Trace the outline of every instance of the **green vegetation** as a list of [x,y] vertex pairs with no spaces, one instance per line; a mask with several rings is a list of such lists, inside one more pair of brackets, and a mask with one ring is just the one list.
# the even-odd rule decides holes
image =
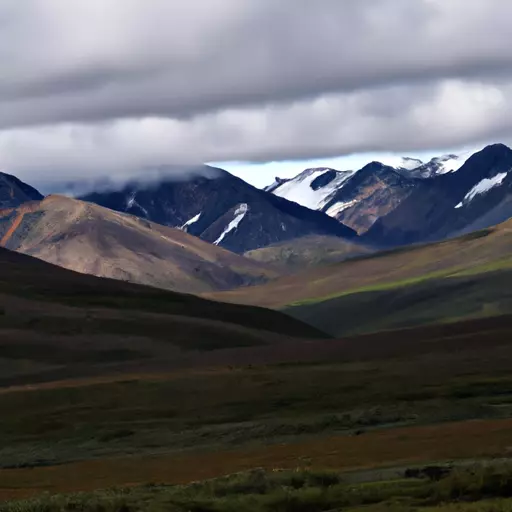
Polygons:
[[329,295],[329,296],[306,299],[292,303],[289,307],[308,305],[315,304],[350,295],[367,292],[392,290],[396,288],[404,287],[442,278],[452,278],[468,276],[474,276],[485,273],[506,270],[512,268],[512,258],[506,257],[493,262],[469,268],[455,267],[437,271],[414,277],[390,282],[378,283]]
[[162,511],[177,512],[314,512],[371,510],[392,510],[398,512],[417,510],[429,511],[470,510],[481,512],[512,511],[512,472],[508,466],[490,466],[456,470],[443,477],[432,476],[428,478],[420,474],[418,478],[401,479],[355,484],[337,472],[307,470],[266,472],[259,470],[186,486],[173,486],[149,485],[142,487],[81,494],[43,497],[0,505],[0,512],[65,512],[69,511],[98,512]]
[[[340,296],[328,301],[292,308],[292,313],[334,334],[379,331],[374,335],[340,339],[307,339],[320,331],[272,310],[217,303],[194,297],[72,273],[32,260],[6,255],[0,274],[0,294],[5,297],[0,308],[0,500],[17,500],[2,506],[0,512],[29,511],[48,512],[74,510],[102,512],[169,511],[226,512],[373,510],[452,510],[465,505],[476,511],[507,510],[512,484],[511,467],[496,465],[496,459],[507,459],[512,443],[512,349],[511,340],[512,271],[503,268],[479,274],[444,277],[444,269],[432,269],[427,280],[413,275],[403,276],[400,286],[377,285],[378,289]],[[413,468],[446,463],[458,468],[439,480]],[[481,469],[468,469],[471,463],[493,461]],[[453,322],[466,317],[490,317],[469,322]],[[412,325],[443,324],[405,330]]]
[[331,299],[319,302],[313,301],[285,309],[286,313],[310,324],[336,337],[443,323],[455,322],[465,319],[492,317],[509,314],[512,310],[512,271],[508,270],[492,271],[475,274],[468,272],[453,273],[443,278],[431,276],[424,279],[415,278],[399,284],[383,284],[375,287],[371,290],[343,294]]
[[464,275],[460,269],[454,268],[452,269],[439,271],[419,276],[392,282],[374,284],[354,289],[346,290],[342,292],[329,295],[329,296],[306,299],[299,301],[290,304],[290,307],[303,306],[321,303],[334,299],[360,293],[380,291],[391,290],[397,288],[409,286],[433,279],[449,277],[459,275]]
[[[0,409],[3,413],[0,429],[0,465],[5,468],[26,467],[115,456],[176,453],[185,450],[225,450],[234,447],[254,446],[258,447],[330,435],[344,436],[350,439],[380,429],[479,419],[498,420],[512,418],[512,379],[509,372],[512,361],[512,347],[508,346],[509,332],[500,326],[469,325],[465,331],[410,333],[354,341],[350,344],[340,343],[336,352],[330,341],[315,346],[316,358],[324,351],[323,360],[303,364],[218,365],[214,368],[179,369],[161,374],[117,376],[97,382],[93,380],[69,385],[59,385],[0,393]],[[298,355],[292,350],[289,361]]]
[[454,278],[476,276],[499,271],[510,271],[512,262],[510,256],[512,248],[510,221],[496,227],[465,235],[458,238],[436,243],[396,248],[367,255],[357,256],[343,262],[312,269],[278,279],[264,285],[214,294],[218,299],[249,304],[256,304],[276,308],[295,306],[302,307],[364,293],[385,292],[427,284],[437,285],[440,280],[450,280]]

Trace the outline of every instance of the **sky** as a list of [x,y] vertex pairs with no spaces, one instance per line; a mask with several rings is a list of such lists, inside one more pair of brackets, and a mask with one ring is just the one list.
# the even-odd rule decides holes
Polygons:
[[252,182],[262,185],[314,165],[348,168],[370,156],[395,154],[416,156],[440,154],[462,147],[480,147],[491,142],[512,143],[512,55],[509,37],[512,3],[507,0],[189,0],[0,0],[0,168],[47,191],[59,191],[65,184],[146,178],[157,168],[177,177],[204,161],[220,164]]

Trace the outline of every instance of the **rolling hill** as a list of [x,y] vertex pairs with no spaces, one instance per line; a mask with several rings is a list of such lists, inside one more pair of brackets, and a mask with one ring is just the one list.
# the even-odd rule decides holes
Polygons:
[[374,249],[365,245],[347,241],[336,237],[318,236],[309,236],[276,244],[260,249],[247,252],[244,256],[263,263],[271,264],[288,271],[300,271],[310,267],[339,262],[353,257],[372,252]]
[[464,320],[510,315],[512,311],[512,270],[505,269],[474,274],[461,272],[455,272],[443,277],[432,277],[372,287],[366,290],[355,291],[317,301],[306,301],[285,309],[287,313],[336,337],[372,333],[439,324],[449,324]]
[[142,371],[156,365],[169,369],[186,362],[194,354],[238,347],[264,346],[270,344],[288,342],[297,338],[325,338],[323,333],[283,314],[270,310],[212,302],[192,295],[177,293],[120,281],[95,277],[64,269],[35,258],[0,248],[0,384],[23,382],[88,375],[117,373],[124,365]]
[[0,210],[0,246],[34,256],[69,269],[102,277],[107,277],[192,293],[226,289],[264,281],[277,275],[275,271],[257,262],[237,255],[203,241],[182,231],[158,225],[130,215],[118,213],[96,205],[61,196],[48,196],[45,200],[26,203],[17,208]]
[[507,285],[512,277],[512,220],[499,225],[443,242],[408,247],[357,257],[341,263],[326,266],[278,279],[266,285],[231,291],[213,295],[223,300],[286,309],[288,313],[326,330],[335,336],[416,325],[457,320],[462,318],[508,314],[512,309],[512,293]]

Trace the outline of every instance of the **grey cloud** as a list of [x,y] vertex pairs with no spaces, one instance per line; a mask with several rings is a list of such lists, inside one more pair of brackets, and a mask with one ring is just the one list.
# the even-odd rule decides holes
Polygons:
[[410,152],[499,140],[512,141],[512,53],[509,48],[509,22],[512,17],[512,3],[505,0],[186,0],[71,0],[1,0],[0,15],[0,167],[50,191],[79,182],[108,183],[164,173],[175,177],[205,161],[256,161],[326,157],[365,151]]
[[89,0],[83,3],[64,0],[3,0],[0,13],[5,28],[0,35],[0,59],[2,63],[0,82],[0,128],[43,123],[93,121],[124,117],[163,116],[184,118],[214,110],[270,104],[314,97],[324,94],[457,77],[482,78],[512,73],[512,54],[509,50],[509,21],[512,17],[512,4],[502,0],[278,0],[188,0],[186,4],[177,0]]
[[112,180],[124,181],[134,178],[151,178],[157,172],[175,176],[202,162],[236,160],[257,161],[295,159],[334,156],[358,152],[383,151],[406,152],[458,147],[470,143],[501,141],[507,143],[512,140],[512,80],[499,83],[449,80],[438,83],[390,87],[366,91],[326,95],[310,100],[257,108],[233,109],[199,115],[188,119],[149,118],[87,124],[65,124],[0,131],[0,167],[46,190],[56,190],[64,183],[103,180],[107,176]]

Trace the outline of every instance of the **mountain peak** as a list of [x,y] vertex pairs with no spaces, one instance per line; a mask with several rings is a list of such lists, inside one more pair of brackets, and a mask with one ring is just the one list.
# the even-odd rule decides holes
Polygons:
[[395,168],[378,161],[372,161],[363,167],[358,173],[365,174],[372,173],[379,174],[392,172],[390,173],[397,173]]
[[[470,156],[461,167],[461,169],[466,175],[468,172],[475,173],[478,169],[479,173],[485,174],[489,172],[494,173],[495,169],[496,168],[502,171],[509,171],[512,164],[512,150],[504,144],[500,143],[496,143],[487,146]],[[486,177],[484,174],[482,178]]]
[[411,171],[423,165],[423,162],[419,159],[410,157],[406,157],[386,156],[381,161],[382,164],[393,168],[399,170],[407,171]]
[[41,200],[44,196],[34,188],[23,182],[14,176],[0,171],[0,208],[9,208],[16,207],[26,202],[36,200]]
[[492,154],[503,155],[507,155],[512,154],[512,149],[511,149],[506,145],[502,143],[495,143],[484,147],[480,153],[484,153],[485,155]]

